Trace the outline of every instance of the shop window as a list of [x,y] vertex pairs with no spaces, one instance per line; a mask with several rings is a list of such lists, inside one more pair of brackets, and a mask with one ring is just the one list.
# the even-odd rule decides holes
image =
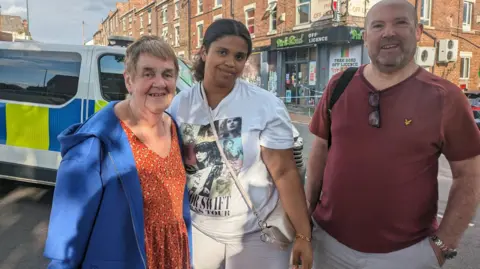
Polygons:
[[297,55],[296,60],[299,61],[307,61],[309,57],[309,48],[298,48],[297,51]]
[[288,62],[297,60],[296,59],[296,49],[289,49],[287,50],[286,51],[286,61]]
[[309,49],[310,53],[310,59],[308,60],[312,61],[316,61],[317,59],[317,49],[315,48],[311,48]]

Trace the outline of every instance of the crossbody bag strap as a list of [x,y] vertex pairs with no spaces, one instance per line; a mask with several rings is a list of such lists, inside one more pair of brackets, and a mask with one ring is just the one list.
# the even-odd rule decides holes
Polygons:
[[246,191],[241,184],[233,168],[227,158],[220,143],[218,135],[215,127],[214,122],[206,96],[203,86],[199,84],[203,98],[203,102],[206,109],[208,113],[210,126],[212,130],[216,143],[218,149],[220,153],[223,160],[227,167],[229,172],[234,180],[234,182],[238,190],[239,190],[247,205],[252,211],[256,218],[258,219],[259,223],[258,223],[261,228],[265,228],[265,223],[260,217],[258,212],[249,197]]

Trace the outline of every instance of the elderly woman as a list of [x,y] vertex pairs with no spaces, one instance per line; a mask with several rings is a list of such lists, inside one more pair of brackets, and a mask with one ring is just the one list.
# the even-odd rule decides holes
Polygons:
[[190,268],[189,236],[191,228],[188,196],[186,192],[186,176],[182,160],[177,125],[165,111],[170,104],[176,90],[176,80],[179,69],[176,57],[169,45],[157,37],[141,37],[127,49],[126,58],[125,82],[130,95],[127,100],[111,103],[84,123],[71,126],[59,136],[62,147],[62,161],[59,167],[45,251],[45,256],[51,259],[50,268],[73,268],[134,269],[144,268],[155,269]]

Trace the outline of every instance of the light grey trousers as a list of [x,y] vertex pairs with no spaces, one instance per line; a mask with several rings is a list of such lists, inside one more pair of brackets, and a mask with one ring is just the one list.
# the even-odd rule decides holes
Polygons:
[[428,238],[414,245],[404,249],[384,254],[374,254],[358,252],[342,244],[332,237],[316,224],[314,224],[313,234],[314,264],[313,269],[439,269],[440,267],[437,258]]
[[252,234],[245,237],[242,242],[229,244],[221,243],[206,235],[194,227],[192,227],[193,263],[195,269],[287,269],[291,268],[290,263],[291,248],[283,251],[270,244],[262,242],[259,233]]

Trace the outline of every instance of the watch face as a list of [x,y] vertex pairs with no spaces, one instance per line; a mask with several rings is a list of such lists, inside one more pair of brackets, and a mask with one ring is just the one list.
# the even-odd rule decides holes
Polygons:
[[455,250],[450,250],[446,252],[445,253],[444,255],[446,259],[452,259],[457,256],[457,251]]

